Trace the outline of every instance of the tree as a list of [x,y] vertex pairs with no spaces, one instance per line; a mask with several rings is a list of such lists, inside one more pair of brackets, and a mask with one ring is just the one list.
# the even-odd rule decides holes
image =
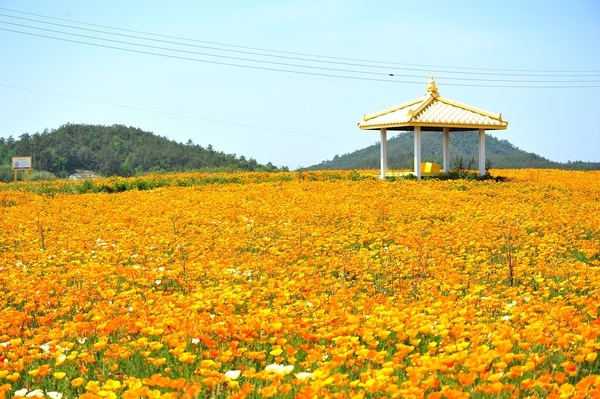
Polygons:
[[182,144],[140,129],[121,125],[108,126],[76,124],[66,124],[57,129],[31,135],[27,133],[23,134],[16,141],[11,137],[0,142],[0,162],[10,165],[10,158],[17,151],[23,152],[16,155],[32,155],[36,162],[36,169],[46,170],[62,177],[81,169],[94,171],[103,175],[130,175],[156,171],[179,171],[206,168],[224,168],[250,170],[264,170],[264,166],[252,159],[248,160],[244,157],[237,158],[235,154],[228,155],[217,151],[209,144],[206,149],[188,140],[187,144]]

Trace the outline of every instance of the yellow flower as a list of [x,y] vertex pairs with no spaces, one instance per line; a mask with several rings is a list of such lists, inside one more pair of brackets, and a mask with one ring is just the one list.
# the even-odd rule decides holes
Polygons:
[[96,394],[101,397],[107,399],[116,399],[117,397],[117,395],[112,391],[99,390]]
[[96,351],[99,351],[105,348],[107,344],[107,342],[105,341],[98,341],[93,345],[93,349]]
[[111,391],[119,389],[121,386],[121,382],[116,380],[108,379],[102,386],[102,390],[107,390]]
[[280,348],[282,347],[277,347],[277,348],[270,351],[270,355],[275,356],[279,356],[283,353],[283,349]]
[[66,373],[64,372],[55,372],[54,374],[53,372],[53,376],[57,379],[60,380],[64,378],[66,375]]

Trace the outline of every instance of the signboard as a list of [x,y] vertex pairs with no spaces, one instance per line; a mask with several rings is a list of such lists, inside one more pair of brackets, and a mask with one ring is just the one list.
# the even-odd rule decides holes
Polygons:
[[28,171],[32,169],[32,157],[30,156],[28,157],[12,157],[12,168],[14,171],[21,170],[26,170]]

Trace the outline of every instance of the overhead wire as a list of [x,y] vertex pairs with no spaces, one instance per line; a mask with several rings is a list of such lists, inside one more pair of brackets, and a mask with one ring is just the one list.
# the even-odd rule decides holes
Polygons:
[[[422,84],[424,75],[407,74],[403,71],[419,72],[424,74],[439,73],[448,74],[453,76],[436,76],[436,80],[442,80],[448,86],[554,89],[600,87],[600,80],[592,79],[600,76],[600,70],[558,70],[502,69],[415,64],[328,56],[220,43],[120,28],[53,17],[0,7],[0,10],[65,22],[69,24],[51,22],[0,13],[0,17],[11,18],[38,24],[50,25],[64,29],[91,32],[116,38],[101,37],[61,30],[0,20],[1,24],[84,39],[80,40],[0,27],[4,31],[48,39],[135,53],[233,67],[325,77],[384,82],[389,83]],[[372,144],[364,141],[277,129],[154,110],[19,87],[0,83],[0,86],[82,101],[172,116],[288,134]],[[534,78],[556,78],[551,80],[514,79],[511,77]],[[219,52],[214,54],[191,50],[189,48],[209,50]],[[555,80],[565,78],[593,78],[588,80]],[[416,78],[420,81],[400,80],[396,77]],[[278,60],[290,60],[309,64],[295,64]],[[467,82],[497,82],[506,84],[484,84]],[[333,66],[340,66],[365,69],[344,69]],[[218,61],[213,58],[235,61],[231,62]],[[505,83],[526,83],[517,85]],[[264,58],[244,58],[248,56]],[[198,57],[208,57],[214,59],[204,59]],[[259,64],[249,65],[240,62]],[[500,79],[490,77],[508,77]],[[466,74],[470,77],[459,77]],[[155,45],[146,43],[160,43]],[[93,42],[98,41],[109,44]]]
[[[157,56],[183,60],[200,62],[219,65],[245,68],[269,71],[290,73],[306,75],[329,77],[362,80],[390,82],[389,80],[383,79],[338,75],[303,71],[299,71],[247,65],[237,64],[222,62],[206,60],[188,57],[171,55],[147,51],[123,48],[119,47],[86,42],[37,34],[29,32],[25,32],[2,28],[0,28],[2,30],[25,34],[26,35],[35,36],[69,42],[83,44],[92,46],[112,49]],[[395,83],[399,83],[422,84],[422,82],[404,81],[394,80]]]
[[[121,28],[49,16],[0,7],[0,10],[50,19],[89,26],[99,27],[123,32],[127,32],[171,39],[182,40],[195,43],[209,44],[215,46],[252,50],[280,54],[284,54],[334,60],[374,63],[374,67],[386,64],[385,68],[392,65],[401,66],[419,67],[419,72],[423,68],[452,69],[457,69],[453,72],[445,71],[451,73],[466,73],[470,74],[477,73],[472,71],[486,71],[485,73],[491,75],[502,75],[506,72],[523,72],[516,75],[523,76],[529,76],[522,73],[531,73],[531,76],[555,76],[550,74],[586,74],[591,73],[598,77],[600,70],[547,70],[525,69],[504,69],[487,68],[463,66],[459,67],[455,66],[445,66],[426,64],[403,63],[378,60],[368,60],[352,58],[327,56],[279,50],[268,49],[246,46],[228,44],[161,34]],[[268,54],[262,54],[260,55],[272,56]],[[38,22],[48,23],[43,20]],[[13,16],[9,16],[13,18],[20,18]],[[498,71],[502,73],[493,73]]]
[[[69,39],[4,28],[0,30],[87,45],[172,58],[244,68],[262,69],[272,71],[351,79],[378,81],[397,83],[422,84],[423,75],[412,75],[394,72],[379,72],[375,71],[326,67],[307,64],[293,64],[284,62],[238,57],[158,46],[62,31],[0,20],[1,23],[28,29],[33,29],[65,35],[129,46],[134,46],[153,50],[148,51]],[[549,80],[472,78],[460,77],[437,76],[437,80],[443,80],[445,85],[456,86],[532,88],[571,88],[600,87],[600,80]],[[203,48],[218,51],[233,52],[248,55],[289,59],[306,62],[316,62],[365,68],[390,69],[380,65],[369,65],[343,62],[345,63],[284,56],[278,56],[253,52],[224,49],[216,47],[193,45],[186,43],[153,39],[131,35],[126,35],[94,29],[80,27],[0,14],[0,16],[63,27],[69,29],[76,29],[139,40],[151,41],[180,46]],[[570,71],[568,76],[563,70],[561,74],[542,74],[486,73],[492,76],[525,76],[567,78],[595,77],[600,75],[593,73],[598,71]],[[256,63],[264,65],[273,65],[278,67],[261,67],[253,65],[216,61],[155,52],[163,51],[244,62]],[[426,72],[483,74],[482,72],[469,72],[430,70]],[[395,79],[389,77],[418,78],[420,82]],[[310,72],[305,69],[341,73],[346,75],[327,73]],[[487,82],[502,83],[521,83],[517,85],[497,84],[491,84]],[[280,67],[304,69],[300,71],[280,68]],[[379,78],[361,77],[361,75],[378,76]],[[400,68],[404,70],[413,70],[424,71],[412,68]],[[461,82],[457,83],[445,82],[448,80]],[[474,84],[464,82],[484,82]],[[350,76],[346,74],[360,75],[359,76]],[[177,40],[189,40],[180,38]],[[120,30],[120,28],[110,28]]]
[[[422,84],[422,81],[410,81],[404,80],[343,75],[339,75],[328,73],[323,73],[250,65],[216,61],[147,51],[89,42],[39,34],[4,28],[0,28],[0,30],[6,31],[56,40],[124,51],[176,59],[243,68],[307,75],[328,77],[348,79],[410,84]],[[515,85],[456,83],[445,82],[445,86],[478,87],[521,88],[575,88],[600,87],[600,80],[574,81],[540,81],[494,80],[497,82],[522,82],[531,84],[525,84]],[[345,72],[357,74],[368,74],[378,76],[397,76],[392,73],[388,74],[376,73],[365,71],[346,70],[303,65],[269,62],[258,60],[251,60],[232,57],[209,55],[209,56],[247,61],[267,64],[301,68],[322,70],[336,72]],[[594,85],[587,84],[585,85],[539,85],[534,83],[598,83]],[[124,43],[138,46],[156,49],[162,49],[155,46],[143,45],[134,43]],[[199,55],[200,53],[173,49],[166,49],[169,51],[180,52]],[[482,81],[495,81],[489,79],[483,80],[463,78],[459,80]],[[106,39],[98,38],[100,40],[107,40],[110,42],[123,44],[124,42]],[[418,77],[423,78],[422,76],[408,75],[399,74],[398,76],[407,77]],[[438,77],[439,81],[444,79]]]

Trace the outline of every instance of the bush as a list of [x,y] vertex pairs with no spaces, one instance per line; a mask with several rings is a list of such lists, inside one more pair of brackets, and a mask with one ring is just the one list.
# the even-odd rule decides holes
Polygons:
[[30,181],[49,181],[56,180],[57,176],[53,173],[48,171],[34,171],[30,173]]
[[14,178],[14,173],[13,175],[12,167],[9,165],[0,165],[0,182],[8,183],[13,182]]

